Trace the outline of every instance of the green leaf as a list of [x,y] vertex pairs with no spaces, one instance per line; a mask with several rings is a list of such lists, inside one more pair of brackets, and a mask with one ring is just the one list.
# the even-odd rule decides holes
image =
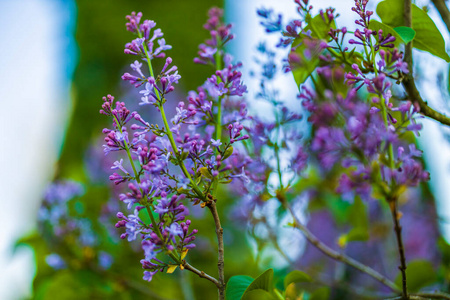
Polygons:
[[203,167],[199,169],[199,171],[201,174],[202,175],[207,178],[210,179],[212,179],[213,178],[210,172],[207,167]]
[[244,293],[242,297],[242,300],[246,300],[247,295],[251,295],[249,293],[254,290],[256,290],[260,289],[266,291],[270,293],[272,291],[273,287],[273,277],[274,273],[273,269],[268,269],[255,279],[247,288]]
[[256,289],[262,289],[267,291],[271,291],[272,289],[273,281],[273,277],[274,273],[273,269],[268,269],[256,278],[248,287],[246,291],[247,292]]
[[368,240],[369,236],[369,224],[367,211],[366,206],[359,197],[356,197],[353,204],[349,209],[349,213],[348,218],[349,222],[353,227],[347,234],[343,235],[339,238],[338,243],[342,246],[346,246],[347,242],[354,241],[364,241]]
[[238,275],[230,278],[228,281],[226,289],[226,299],[229,300],[240,300],[242,296],[246,290],[248,286],[252,283],[253,279],[252,277],[243,275]]
[[352,204],[347,201],[345,201],[333,194],[328,192],[326,195],[327,199],[326,204],[327,208],[329,209],[337,223],[340,224],[348,224],[348,215]]
[[[307,25],[304,29],[304,31],[311,30],[311,35],[312,39],[306,35],[302,35],[294,41],[293,45],[295,45],[295,54],[298,58],[299,62],[292,63],[292,59],[290,61],[294,78],[298,86],[306,81],[307,78],[309,77],[319,64],[319,56],[322,50],[319,46],[321,40],[329,41],[331,38],[328,34],[331,28],[336,28],[334,20],[330,24],[327,17],[325,15],[325,21],[320,14],[312,18],[307,14]],[[307,47],[303,41],[308,38],[311,42],[315,42],[318,44],[312,52],[311,47]],[[307,49],[310,55],[306,57],[304,54]]]
[[180,160],[181,159],[183,161],[188,157],[189,153],[189,151],[183,151],[181,154]]
[[371,20],[369,24],[369,29],[370,29],[374,31],[378,31],[381,29],[382,29],[384,34],[388,34],[389,33],[397,39],[392,43],[396,46],[394,47],[399,47],[400,43],[404,42],[402,38],[398,32],[392,27],[390,26],[375,20]]
[[[349,219],[350,223],[354,226],[353,230],[358,233],[359,240],[368,240],[368,235],[369,223],[367,210],[366,206],[360,198],[356,197],[353,204],[350,209],[349,215]],[[352,231],[349,231],[349,238],[351,237]],[[348,239],[351,240],[356,240],[358,239]]]
[[[393,27],[397,27],[405,25],[404,24],[403,9],[404,4],[403,0],[386,0],[381,2],[377,5],[376,12],[381,19],[384,24]],[[371,19],[370,23],[373,21]]]
[[[413,42],[413,47],[430,53],[449,62],[450,62],[450,56],[446,53],[445,42],[440,32],[433,21],[425,11],[413,4],[412,7],[412,29],[416,32]],[[384,24],[388,25],[394,28],[404,26],[403,9],[403,0],[386,0],[379,3],[376,10]]]
[[331,38],[328,34],[331,28],[335,29],[336,28],[335,21],[333,20],[330,25],[328,19],[325,15],[325,21],[319,13],[318,15],[308,21],[307,22],[308,25],[304,28],[305,33],[306,32],[311,29],[311,36],[315,38],[321,39],[329,41]]
[[296,48],[295,53],[290,55],[297,55],[298,61],[295,62],[292,60],[293,56],[289,57],[291,58],[289,62],[292,66],[292,71],[295,81],[298,86],[304,83],[316,68],[319,63],[319,56],[320,52],[314,51],[312,52],[310,57],[305,57],[304,53],[307,49],[306,44],[301,44]]
[[[407,287],[410,292],[417,292],[423,287],[427,286],[434,283],[437,279],[436,273],[432,265],[429,261],[423,260],[416,260],[410,262],[407,266],[406,273],[407,283]],[[400,271],[396,278],[395,283],[399,286],[401,286],[402,280],[401,272]]]
[[275,300],[275,298],[268,292],[264,290],[260,289],[256,289],[245,293],[245,296],[241,299],[250,300]]
[[327,287],[323,287],[314,291],[311,295],[309,299],[310,300],[326,300],[330,299],[330,289]]
[[292,283],[305,282],[309,282],[311,281],[311,277],[307,274],[303,272],[298,270],[294,270],[287,275],[284,280],[284,288],[287,288],[288,285]]
[[405,43],[407,43],[411,42],[414,38],[416,34],[415,30],[412,29],[412,28],[404,26],[400,26],[395,28],[394,29]]
[[450,62],[450,57],[446,51],[445,42],[440,32],[433,21],[426,12],[414,5],[412,9],[413,17],[413,29],[415,30],[416,34],[413,44],[414,47],[420,50],[426,51],[449,62]]
[[223,156],[222,160],[225,160],[226,159],[233,154],[233,150],[234,150],[232,146],[228,147]]

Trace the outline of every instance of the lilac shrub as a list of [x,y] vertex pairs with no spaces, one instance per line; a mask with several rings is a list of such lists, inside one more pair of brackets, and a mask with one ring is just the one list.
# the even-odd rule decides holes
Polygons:
[[[274,9],[260,8],[256,12],[266,33],[280,37],[275,46],[261,40],[254,55],[259,68],[251,73],[260,81],[254,102],[269,108],[265,117],[248,113],[247,87],[243,82],[242,63],[235,62],[225,47],[233,39],[232,26],[223,22],[223,9],[211,8],[205,25],[210,37],[200,45],[194,63],[211,68],[211,76],[171,109],[168,100],[177,98],[175,89],[183,78],[173,59],[167,56],[171,47],[154,21],[144,19],[141,12],[126,16],[126,29],[136,37],[125,45],[124,53],[131,56],[130,69],[121,76],[137,92],[130,101],[118,101],[111,95],[104,96],[100,114],[109,117],[110,125],[103,130],[104,140],[103,150],[114,197],[102,210],[99,223],[108,223],[111,218],[115,219],[114,237],[130,242],[137,250],[142,268],[144,281],[158,283],[163,273],[172,273],[177,269],[191,272],[216,285],[219,299],[370,299],[401,299],[450,298],[446,293],[436,291],[446,288],[443,277],[424,278],[428,273],[448,271],[439,265],[441,258],[434,244],[438,238],[433,205],[424,200],[430,175],[425,169],[416,141],[421,129],[420,118],[427,116],[446,124],[445,116],[429,108],[414,88],[411,48],[412,33],[411,22],[400,28],[376,21],[365,0],[356,0],[352,10],[356,19],[356,30],[338,26],[339,16],[332,7],[315,14],[308,0],[295,0],[298,18],[288,23]],[[71,217],[67,210],[73,198],[81,193],[79,187],[71,183],[59,183],[51,186],[39,214],[41,230],[63,245],[65,238],[76,239],[88,257],[95,250],[96,263],[92,269],[106,273],[117,258],[101,248],[94,234],[90,234],[88,220]],[[227,278],[233,271],[225,271],[225,247],[234,237],[225,232],[222,223],[255,241],[258,251],[254,265],[266,268],[268,257],[262,251],[266,246],[287,262],[288,266],[274,270],[269,268],[256,278],[240,275]],[[189,211],[207,209],[212,219],[217,246],[204,242],[203,247],[217,253],[217,276],[199,270],[192,262],[205,227]],[[283,73],[291,73],[300,88],[296,101],[291,107],[280,96],[283,87],[275,79]],[[55,270],[71,267],[73,261],[61,253],[51,252],[45,262]],[[230,201],[230,211],[218,211],[219,201]],[[148,117],[148,111],[156,114],[162,125],[154,124]],[[274,47],[289,51],[281,61]],[[378,14],[384,19],[382,7],[397,0],[384,0]],[[435,290],[431,292],[422,289],[431,285]],[[287,249],[286,240],[297,249]]]

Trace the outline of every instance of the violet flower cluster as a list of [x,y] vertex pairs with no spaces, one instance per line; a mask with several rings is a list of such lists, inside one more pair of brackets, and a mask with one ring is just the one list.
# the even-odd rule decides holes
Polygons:
[[[366,10],[367,1],[356,1],[353,9],[360,18],[354,22],[363,28],[354,32],[354,37],[348,39],[347,28],[333,29],[332,24],[336,18],[333,8],[319,13],[323,21],[323,25],[330,29],[325,39],[322,32],[315,32],[312,26],[302,27],[302,20],[297,20],[286,26],[280,45],[293,44],[289,58],[290,65],[288,69],[295,71],[299,66],[304,67],[306,59],[318,59],[316,70],[318,76],[315,82],[315,92],[305,84],[299,97],[310,115],[309,120],[313,126],[313,136],[309,148],[317,158],[321,168],[325,171],[343,168],[336,191],[350,200],[356,195],[365,199],[398,197],[398,193],[406,187],[417,186],[420,182],[429,180],[429,173],[424,171],[421,161],[417,159],[422,153],[412,144],[408,144],[404,137],[410,132],[417,133],[422,126],[416,122],[418,109],[407,101],[397,104],[392,101],[392,79],[399,81],[408,71],[407,64],[402,61],[402,55],[394,46],[395,37],[380,30],[376,31],[369,29],[370,18],[373,12]],[[355,49],[349,50],[346,44],[347,40],[350,45],[361,45],[370,50],[366,57],[355,53]],[[301,15],[307,15],[311,8],[306,1],[297,1]],[[364,86],[368,92],[367,101],[361,100],[356,92]],[[338,91],[337,86],[345,79],[350,88]],[[351,63],[351,58],[357,58],[358,63]],[[348,73],[348,66],[352,71]]]
[[[67,180],[52,182],[46,189],[41,206],[38,212],[38,229],[44,239],[49,239],[49,244],[55,246],[63,244],[68,244],[71,248],[72,255],[68,258],[66,254],[57,247],[53,250],[51,246],[50,251],[56,251],[46,256],[46,261],[49,266],[56,270],[69,267],[69,261],[75,261],[73,253],[78,253],[74,246],[75,245],[84,249],[91,249],[98,246],[98,241],[97,236],[92,230],[92,223],[88,218],[83,217],[72,209],[76,206],[75,202],[85,193],[83,186],[79,183]],[[108,253],[104,251],[99,251],[96,258],[98,266],[102,269],[109,269],[112,263],[112,256]],[[81,261],[85,258],[77,257]]]
[[[275,121],[268,122],[252,116],[247,129],[252,137],[251,142],[240,154],[247,163],[245,167],[250,183],[239,187],[241,202],[232,213],[234,217],[247,221],[253,226],[261,222],[267,222],[268,216],[261,218],[261,210],[255,209],[265,205],[269,199],[277,199],[281,204],[301,199],[302,185],[307,187],[308,173],[316,169],[329,185],[331,177],[335,183],[326,188],[352,204],[357,197],[365,200],[376,199],[394,201],[409,187],[415,187],[429,179],[429,173],[424,170],[420,157],[422,153],[411,141],[422,127],[417,121],[419,111],[410,101],[399,102],[394,100],[393,81],[401,81],[408,68],[401,53],[394,46],[395,37],[368,28],[373,12],[366,10],[367,1],[356,1],[353,9],[360,17],[355,23],[363,28],[350,35],[346,28],[335,28],[333,24],[337,16],[333,9],[321,10],[318,16],[323,24],[320,28],[328,28],[326,32],[317,32],[303,20],[312,11],[308,1],[296,1],[301,19],[290,22],[283,31],[278,47],[292,46],[284,72],[309,69],[311,81],[304,84],[298,97],[309,116],[308,120],[312,126],[312,136],[303,140],[298,125],[289,127],[289,123],[297,124],[301,114],[290,112],[277,97],[277,91],[269,86],[278,68],[274,59],[275,54],[263,43],[257,49],[266,59],[257,59],[261,67],[261,89],[257,96],[273,104]],[[260,23],[271,33],[281,32],[277,25],[283,21],[271,9],[259,9],[257,13],[264,20]],[[350,45],[365,47],[369,53],[365,56],[357,52],[357,48],[349,50]],[[313,191],[321,188],[318,184],[308,187]],[[308,164],[307,174],[302,174]]]
[[[110,95],[104,97],[101,113],[112,119],[112,126],[103,130],[105,137],[104,154],[118,151],[119,158],[110,168],[115,171],[109,178],[116,184],[127,183],[127,190],[118,197],[125,204],[130,213],[117,212],[117,228],[125,228],[121,238],[131,241],[140,239],[145,258],[141,260],[144,271],[144,280],[150,281],[155,273],[166,270],[172,265],[183,267],[187,251],[195,247],[194,241],[197,229],[191,229],[191,221],[186,219],[190,211],[183,203],[187,200],[205,207],[216,201],[215,194],[218,184],[231,182],[234,178],[242,178],[240,165],[231,163],[234,144],[249,137],[243,133],[242,120],[246,118],[246,108],[242,107],[240,113],[230,116],[222,113],[222,102],[233,102],[233,96],[242,96],[247,90],[241,79],[240,64],[231,65],[231,57],[223,52],[223,45],[234,37],[230,32],[231,25],[225,25],[222,20],[223,10],[212,8],[205,28],[210,31],[211,38],[199,47],[199,58],[193,60],[198,63],[215,65],[218,70],[196,91],[190,91],[186,102],[180,101],[176,108],[176,112],[169,121],[164,108],[168,93],[173,92],[181,77],[171,58],[167,56],[164,66],[158,73],[154,73],[151,60],[165,58],[165,51],[172,48],[164,40],[162,31],[155,28],[155,22],[148,20],[141,22],[142,13],[133,13],[127,17],[127,30],[138,36],[126,45],[124,52],[139,58],[131,65],[132,73],[125,73],[121,78],[138,88],[141,96],[140,106],[145,109],[153,105],[160,113],[164,127],[149,123],[137,112],[128,110],[125,103],[117,101]],[[170,261],[164,260],[164,255],[171,257]],[[143,64],[149,69],[144,71]]]
[[[410,132],[417,133],[421,129],[421,125],[416,123],[418,109],[408,101],[397,104],[393,102],[391,78],[398,79],[408,72],[407,64],[402,61],[402,55],[393,46],[394,37],[389,34],[385,35],[381,29],[377,32],[369,29],[370,16],[374,13],[366,10],[367,1],[356,1],[353,9],[361,19],[354,22],[362,27],[363,31],[356,30],[354,36],[362,42],[349,39],[349,44],[359,44],[372,48],[370,55],[359,64],[353,63],[350,67],[355,71],[346,73],[345,78],[350,87],[347,96],[343,97],[339,94],[331,95],[326,90],[323,97],[337,100],[333,102],[314,104],[311,100],[311,93],[303,93],[301,97],[305,99],[308,110],[312,112],[313,124],[317,131],[310,147],[317,153],[323,168],[329,168],[333,165],[340,164],[348,171],[340,176],[337,192],[348,196],[353,193],[367,200],[371,197],[389,199],[397,198],[406,187],[417,186],[420,182],[429,180],[429,173],[423,170],[422,162],[416,158],[421,157],[421,151],[417,150],[414,144],[409,144],[404,137]],[[337,66],[330,65],[338,71],[317,70],[326,81],[342,80],[342,73]],[[364,86],[367,90],[367,103],[356,102],[356,91]],[[334,33],[346,35],[345,29]],[[344,49],[342,55],[346,52],[341,44],[337,49]],[[327,119],[323,118],[325,112]],[[337,36],[332,40],[337,41]]]

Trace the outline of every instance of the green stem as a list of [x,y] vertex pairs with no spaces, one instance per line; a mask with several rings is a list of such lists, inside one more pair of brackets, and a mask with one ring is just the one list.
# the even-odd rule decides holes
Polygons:
[[274,148],[276,158],[277,166],[277,171],[280,183],[280,190],[283,190],[284,188],[282,180],[281,164],[280,160],[279,151],[279,147],[277,143],[275,143]]
[[[223,96],[219,96],[218,99],[217,105],[218,107],[218,111],[216,123],[216,140],[221,140],[222,128],[222,100]],[[222,68],[222,60],[220,52],[220,48],[218,44],[217,50],[215,54],[216,70],[221,70]],[[217,78],[218,83],[222,82],[221,81],[220,77],[218,75]]]
[[169,126],[163,105],[161,103],[161,105],[157,107],[160,109],[161,116],[163,120],[165,128],[166,128],[166,134],[169,140],[173,150],[174,154],[178,161],[181,169],[183,173],[189,180],[192,186],[192,187],[198,196],[203,199],[204,197],[202,193],[192,178],[186,167],[184,163],[180,158],[180,155],[177,147],[172,133]]
[[[180,158],[179,152],[174,139],[173,135],[171,131],[166,117],[165,112],[163,105],[163,100],[155,86],[154,90],[159,102],[158,108],[159,108],[164,124],[166,130],[166,134],[169,140],[176,158],[184,175],[188,178],[191,184],[193,189],[199,198],[204,200],[205,198],[195,182],[192,178],[183,162]],[[152,66],[150,56],[149,58],[147,46],[145,43],[143,45],[145,57],[146,57],[150,75],[154,78],[154,74]],[[142,39],[142,33],[138,30],[138,36]]]
[[222,128],[222,96],[219,96],[218,101],[218,110],[216,126],[216,140],[221,140]]
[[[385,126],[387,131],[389,131],[389,125],[387,115],[387,109],[384,97],[380,94],[380,102],[382,109],[382,113]],[[392,171],[395,167],[394,160],[393,147],[391,143],[388,143],[388,156],[389,166]],[[376,52],[373,45],[371,43],[371,55],[373,67],[375,75],[376,76],[378,76],[378,71],[376,67]]]
[[[128,144],[125,138],[124,140],[123,140],[126,151],[135,176],[136,181],[139,183],[140,183],[140,179],[136,170],[133,159],[132,158],[129,148]],[[118,120],[116,116],[113,115],[114,119],[120,132],[122,136],[123,134],[122,127]]]
[[277,135],[276,140],[274,144],[274,153],[276,158],[277,166],[277,174],[278,172],[280,190],[284,190],[283,182],[282,179],[281,164],[279,152],[279,147],[278,142],[280,137],[281,127],[277,110],[276,109],[274,110],[277,127]]
[[[380,94],[380,101],[382,110],[382,114],[386,130],[389,130],[388,125],[389,127],[387,116],[387,110],[384,97],[383,98]],[[389,167],[393,170],[395,167],[394,160],[393,147],[391,143],[388,143],[388,155]]]
[[[155,219],[154,219],[152,211],[149,206],[149,202],[146,194],[144,194],[142,189],[139,187],[141,193],[144,197],[145,202],[145,206],[151,220],[152,225],[154,230],[159,238],[162,240],[164,240],[163,236],[158,227]],[[124,146],[135,176],[134,176],[138,184],[140,183],[140,178],[133,161],[130,150],[129,146],[126,140],[124,138]],[[113,116],[114,118],[120,133],[123,135],[122,127],[121,127],[119,122],[116,116]],[[180,259],[172,255],[171,256],[174,260],[178,262]]]

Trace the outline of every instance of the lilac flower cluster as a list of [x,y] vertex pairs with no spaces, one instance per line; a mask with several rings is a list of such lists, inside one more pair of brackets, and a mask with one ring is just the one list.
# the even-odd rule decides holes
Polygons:
[[257,10],[257,14],[264,20],[259,23],[265,28],[265,29],[267,33],[276,32],[280,31],[282,28],[282,15],[280,14],[277,16],[274,14],[272,9],[268,9],[262,8]]
[[[70,206],[74,206],[74,202],[84,194],[84,189],[82,185],[73,181],[55,181],[47,187],[41,206],[38,212],[38,228],[44,238],[49,239],[51,245],[55,245],[65,243],[70,244],[72,248],[75,241],[80,246],[86,249],[98,246],[97,234],[93,234],[91,221],[87,218],[82,217],[69,209]],[[58,253],[51,253],[46,257],[46,261],[49,266],[56,270],[65,268],[69,265],[65,258]],[[100,252],[97,258],[99,267],[103,269],[108,269],[112,263],[110,254],[105,252]],[[75,259],[71,257],[72,262]],[[71,250],[76,253],[75,249]]]
[[221,63],[222,58],[226,55],[223,50],[225,44],[234,38],[234,35],[230,33],[231,24],[225,24],[223,21],[223,10],[218,8],[211,8],[208,13],[209,18],[204,26],[204,28],[210,32],[210,39],[206,40],[204,44],[200,44],[198,53],[199,57],[194,58],[194,63],[205,64],[211,64],[214,66]]
[[[311,26],[302,26],[303,20],[296,20],[287,25],[278,47],[292,45],[288,60],[289,66],[284,71],[309,70],[311,81],[303,85],[299,97],[309,114],[308,120],[312,125],[311,138],[301,141],[302,136],[296,121],[300,121],[300,115],[289,111],[278,98],[276,88],[272,90],[270,84],[277,70],[273,52],[263,43],[257,48],[266,58],[256,60],[261,66],[261,89],[257,96],[273,105],[275,120],[269,122],[256,117],[249,118],[247,131],[252,138],[240,152],[238,161],[245,162],[243,172],[248,179],[248,184],[236,183],[242,200],[233,212],[233,216],[246,221],[255,226],[274,217],[274,213],[263,216],[263,207],[272,199],[276,199],[282,204],[299,199],[298,192],[304,191],[299,186],[308,185],[301,176],[309,161],[309,169],[318,171],[331,192],[350,202],[359,197],[365,200],[376,199],[395,201],[405,190],[429,179],[429,173],[425,171],[420,160],[421,153],[410,140],[422,127],[416,122],[418,109],[409,102],[396,102],[392,90],[393,80],[400,82],[409,69],[398,49],[393,47],[395,39],[389,34],[383,34],[382,30],[375,32],[368,28],[372,12],[366,10],[367,1],[355,1],[355,12],[362,18],[356,22],[364,29],[355,31],[354,37],[349,39],[349,33],[345,27],[334,29],[332,25],[337,17],[332,8],[319,13],[324,27],[328,27],[328,32],[315,32]],[[272,10],[260,9],[258,13],[267,32],[277,32],[277,21]],[[311,7],[306,0],[297,2],[300,15],[311,20]],[[349,45],[363,45],[370,53],[366,55],[358,53],[356,48],[349,51]],[[314,184],[309,189],[321,189],[321,184]],[[363,86],[367,90],[366,94],[359,93]],[[288,126],[291,122],[297,126]]]
[[[408,72],[407,64],[402,61],[402,54],[396,49],[391,49],[391,43],[396,39],[389,35],[384,36],[382,30],[375,33],[368,28],[372,12],[365,9],[367,1],[355,1],[354,11],[362,18],[355,23],[363,27],[363,34],[357,29],[354,34],[360,42],[350,39],[349,43],[367,46],[373,51],[370,56],[359,64],[354,63],[350,66],[355,72],[347,72],[343,77],[344,71],[340,65],[341,61],[337,59],[322,57],[328,64],[316,70],[321,81],[339,83],[345,79],[350,88],[345,96],[329,88],[317,95],[305,86],[300,96],[304,106],[311,114],[309,119],[314,127],[314,135],[311,142],[311,149],[316,155],[324,171],[343,167],[345,171],[341,173],[336,191],[350,200],[356,195],[368,200],[374,197],[390,198],[405,186],[416,186],[422,181],[428,180],[429,176],[428,172],[424,171],[421,162],[417,159],[421,154],[413,144],[407,144],[403,137],[409,132],[417,133],[422,125],[416,123],[416,114],[418,110],[409,102],[400,103],[397,107],[393,101],[390,78],[398,80]],[[368,102],[361,102],[355,92],[365,86],[368,93]],[[346,29],[331,31],[330,36],[334,37],[332,41],[339,45],[338,34],[346,35]],[[333,49],[344,52],[348,49],[342,45]],[[334,52],[335,56],[344,55]],[[343,37],[339,42],[343,44]]]
[[84,194],[83,186],[78,183],[71,181],[62,181],[58,182],[55,182],[49,185],[46,190],[43,201],[38,213],[38,218],[40,226],[45,226],[50,225],[56,237],[62,237],[66,234],[78,229],[77,220],[70,217],[68,209],[68,202]]
[[[125,53],[140,56],[141,60],[131,64],[134,74],[125,73],[121,78],[140,89],[141,99],[140,105],[145,108],[148,103],[155,106],[160,113],[164,124],[163,128],[148,122],[136,111],[130,112],[123,102],[114,102],[114,97],[110,95],[104,97],[101,113],[112,119],[112,127],[104,129],[105,138],[104,153],[108,154],[113,151],[119,151],[120,159],[114,162],[111,169],[118,170],[109,177],[116,184],[128,182],[127,190],[118,197],[133,213],[128,215],[119,211],[116,227],[126,229],[121,238],[132,241],[140,237],[145,257],[141,262],[144,271],[144,279],[150,281],[155,273],[166,270],[169,265],[184,265],[184,258],[188,250],[194,247],[196,229],[190,229],[191,221],[186,220],[190,210],[182,203],[186,199],[203,207],[215,205],[215,191],[218,183],[228,183],[235,178],[240,178],[241,167],[230,162],[233,152],[233,143],[250,138],[243,131],[244,127],[240,122],[246,118],[245,106],[231,118],[222,117],[222,100],[226,103],[232,100],[233,96],[242,96],[247,90],[241,79],[240,64],[231,65],[231,57],[223,52],[223,45],[234,37],[229,32],[231,25],[225,25],[222,20],[223,11],[214,7],[209,13],[209,20],[204,27],[211,32],[211,39],[200,46],[200,58],[194,61],[202,63],[210,62],[217,67],[216,72],[196,91],[189,92],[188,103],[180,101],[170,124],[165,112],[166,95],[172,92],[181,77],[169,56],[159,74],[154,73],[152,66],[152,59],[165,57],[164,51],[171,48],[166,44],[160,29],[155,29],[155,22],[146,20],[141,23],[142,13],[127,15],[127,29],[139,37],[125,46]],[[170,263],[159,258],[164,254],[171,258]],[[142,68],[143,63],[148,66],[148,76]],[[143,217],[144,210],[150,219],[150,224]],[[222,133],[228,131],[228,138],[222,138]],[[154,50],[155,40],[160,45]]]

